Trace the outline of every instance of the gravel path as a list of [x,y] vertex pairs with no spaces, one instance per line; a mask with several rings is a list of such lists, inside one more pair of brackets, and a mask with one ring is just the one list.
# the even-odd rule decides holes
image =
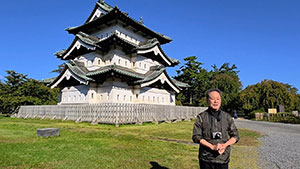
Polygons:
[[256,121],[253,121],[241,119],[237,119],[235,122],[238,128],[246,128],[257,131],[266,136],[260,138],[258,139],[264,143],[258,150],[259,154],[259,166],[263,169],[300,169],[300,125],[287,124]]

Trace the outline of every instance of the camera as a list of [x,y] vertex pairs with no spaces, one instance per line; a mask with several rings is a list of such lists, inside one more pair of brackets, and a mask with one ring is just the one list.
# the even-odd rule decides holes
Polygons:
[[215,139],[221,139],[222,137],[222,133],[220,132],[212,132],[212,138]]

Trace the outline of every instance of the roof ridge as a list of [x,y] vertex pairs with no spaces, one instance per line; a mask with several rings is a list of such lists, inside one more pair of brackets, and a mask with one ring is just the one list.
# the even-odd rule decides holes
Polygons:
[[113,7],[108,4],[103,0],[97,0],[99,1],[95,3],[98,4],[100,8],[107,12],[113,9]]
[[163,44],[167,43],[173,40],[171,38],[167,36],[157,32],[145,26],[143,23],[136,20],[130,16],[129,17],[128,13],[122,11],[116,6],[111,10],[109,11],[105,14],[100,16],[94,20],[90,21],[78,26],[70,27],[66,28],[65,30],[69,32],[74,34],[77,31],[72,31],[76,29],[92,23],[96,22],[106,16],[111,15],[115,15],[112,13],[119,13],[123,15],[130,20],[136,24],[142,26],[145,31],[149,33],[152,32],[151,34],[153,35],[153,34],[158,37],[163,41]]

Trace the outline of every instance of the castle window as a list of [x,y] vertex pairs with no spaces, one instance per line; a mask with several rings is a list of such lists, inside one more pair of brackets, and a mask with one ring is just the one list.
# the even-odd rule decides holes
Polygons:
[[117,101],[119,101],[119,93],[117,96]]
[[94,96],[94,93],[91,93],[91,97],[93,100]]
[[127,61],[125,61],[125,66],[127,66]]
[[146,64],[144,64],[144,69],[146,69]]
[[76,101],[76,97],[75,94],[73,98],[74,100],[72,101]]
[[103,100],[103,95],[100,95],[100,100]]
[[136,98],[138,98],[138,94],[136,94]]
[[164,104],[164,97],[162,97],[162,101]]
[[135,66],[135,62],[133,62],[133,68]]
[[159,97],[157,97],[157,101],[159,104]]
[[130,100],[132,103],[132,96],[130,96]]
[[139,67],[141,67],[141,61],[139,64]]
[[121,63],[121,59],[119,59],[118,62],[119,66]]
[[109,93],[107,96],[107,101],[109,101]]
[[155,96],[153,96],[153,102],[155,102]]
[[126,96],[125,94],[123,100],[126,101]]
[[150,101],[150,96],[148,96],[148,101]]
[[145,96],[143,96],[142,101],[146,100],[145,99]]
[[101,60],[99,58],[98,60],[98,65],[102,64],[101,63]]
[[87,62],[89,67],[90,66],[92,65],[92,62],[90,61]]

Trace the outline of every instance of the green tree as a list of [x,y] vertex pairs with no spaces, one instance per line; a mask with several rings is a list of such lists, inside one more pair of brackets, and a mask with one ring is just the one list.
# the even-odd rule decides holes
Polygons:
[[253,111],[260,110],[267,112],[268,108],[276,108],[280,105],[284,105],[285,107],[285,111],[289,112],[293,110],[299,110],[298,103],[299,105],[299,96],[297,93],[297,89],[288,84],[285,84],[271,80],[265,80],[261,82],[254,85],[251,85],[244,89],[241,93],[240,98],[242,107],[245,113],[247,114]]
[[65,67],[65,63],[61,63],[63,64],[59,64],[57,68],[57,69],[51,71],[50,73],[59,73],[59,74],[63,71]]
[[17,90],[17,88],[25,82],[27,78],[27,75],[24,75],[16,72],[12,70],[8,70],[5,72],[9,75],[5,76],[6,79],[2,89],[6,92],[4,93],[10,93],[10,94],[14,93],[15,90]]
[[203,102],[203,97],[205,97],[205,93],[208,86],[208,80],[209,76],[207,70],[203,68],[202,67],[203,63],[196,61],[197,57],[195,56],[191,56],[183,59],[187,62],[177,70],[177,76],[174,77],[174,79],[187,83],[191,86],[188,90],[183,90],[180,95],[179,93],[176,98],[184,105],[203,106],[207,105],[206,104],[205,98]]
[[233,112],[233,110],[237,110],[239,105],[239,101],[238,100],[239,94],[241,91],[242,85],[239,78],[237,68],[235,64],[234,63],[231,67],[229,63],[225,63],[219,68],[215,65],[212,66],[213,70],[211,71],[210,72],[209,86],[212,88],[217,88],[221,90],[222,92],[222,109],[228,112]]
[[56,104],[58,100],[58,93],[59,93],[58,89],[52,89],[48,87],[44,86],[44,84],[36,80],[32,79],[28,79],[26,75],[21,74],[14,71],[6,71],[8,75],[5,77],[6,79],[4,83],[0,82],[0,112],[4,114],[10,114],[16,111],[17,108],[22,105],[31,105]]
[[261,108],[260,103],[260,96],[261,84],[259,83],[255,84],[257,85],[252,85],[248,86],[242,91],[240,95],[240,99],[241,107],[243,111],[246,115],[252,111],[257,110],[259,110]]
[[177,76],[173,77],[177,80],[187,83],[191,86],[188,90],[184,90],[176,96],[177,101],[184,105],[203,106],[207,106],[205,94],[208,89],[213,88],[218,88],[223,92],[222,99],[223,103],[222,104],[222,108],[227,111],[232,111],[238,107],[238,96],[242,86],[238,74],[237,67],[233,64],[231,67],[229,63],[225,63],[219,68],[215,65],[212,66],[213,70],[208,71],[202,67],[203,63],[197,61],[197,56],[191,56],[184,59],[185,63],[177,72]]

